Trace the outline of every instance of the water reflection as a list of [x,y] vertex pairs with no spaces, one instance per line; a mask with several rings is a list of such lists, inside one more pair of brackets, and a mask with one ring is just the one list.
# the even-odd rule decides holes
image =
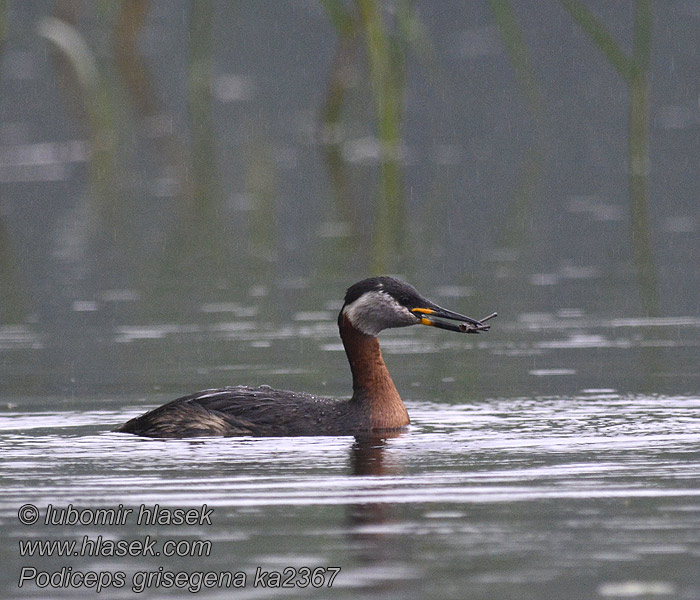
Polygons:
[[[404,67],[407,49],[401,24],[411,17],[412,9],[409,3],[399,2],[395,15],[387,14],[380,3],[370,0],[359,0],[347,10],[342,3],[325,1],[324,5],[338,34],[339,40],[331,72],[323,114],[322,138],[326,143],[326,159],[341,215],[350,215],[350,223],[356,222],[351,213],[358,213],[359,198],[349,198],[345,162],[366,162],[377,163],[379,167],[377,191],[373,193],[374,199],[371,232],[369,243],[369,273],[395,272],[403,268],[405,257],[404,239],[406,235],[404,194],[402,181],[401,130],[404,89]],[[373,103],[373,113],[376,136],[350,140],[344,139],[342,113],[350,85],[357,85],[357,75],[361,72],[356,67],[361,41],[364,45]],[[348,198],[354,208],[347,211]]]
[[[352,577],[360,585],[375,594],[387,592],[398,593],[410,597],[414,581],[420,577],[420,570],[414,565],[411,557],[412,549],[401,532],[402,528],[396,505],[390,502],[373,502],[373,500],[347,504],[347,519],[350,527],[348,537],[359,565],[352,571]],[[350,451],[351,475],[357,477],[382,477],[387,478],[400,477],[403,472],[399,464],[388,457],[388,440],[397,438],[404,434],[394,434],[384,437],[356,437]]]
[[[386,449],[388,437],[356,437],[351,449],[350,457],[351,471],[352,475],[363,477],[368,476],[380,476],[397,475],[397,465],[392,468],[387,465]],[[392,511],[392,506],[385,503],[375,503],[370,502],[348,506],[348,519],[352,527],[352,537],[357,536],[359,540],[375,539],[375,534],[370,533],[373,525],[379,525],[388,521]],[[395,439],[399,434],[388,436]]]
[[[48,45],[75,133],[90,140],[82,159],[59,157],[49,165],[2,163],[0,170],[23,182],[60,179],[80,184],[82,172],[68,167],[88,159],[91,175],[68,219],[83,219],[82,235],[90,242],[79,260],[85,263],[94,245],[125,259],[120,277],[138,286],[152,313],[171,296],[168,279],[190,280],[194,289],[237,289],[262,273],[271,280],[289,265],[279,263],[294,246],[294,266],[301,264],[305,275],[318,269],[336,274],[338,265],[366,273],[381,270],[431,273],[436,255],[451,255],[449,270],[478,283],[478,289],[518,296],[522,285],[559,285],[561,278],[542,278],[538,263],[537,214],[547,207],[534,201],[545,180],[556,133],[550,113],[557,109],[543,91],[546,66],[537,62],[535,45],[528,42],[531,23],[507,2],[489,2],[491,24],[475,25],[466,40],[457,35],[449,38],[457,48],[439,48],[431,27],[438,17],[400,1],[391,12],[375,2],[322,2],[329,48],[335,47],[335,59],[319,67],[327,83],[316,90],[315,101],[323,106],[316,126],[327,161],[328,190],[314,191],[315,197],[336,196],[335,211],[298,197],[297,205],[322,217],[305,232],[290,234],[283,222],[290,205],[276,174],[281,164],[297,165],[310,140],[279,143],[270,132],[268,111],[256,117],[250,112],[251,90],[258,90],[261,83],[256,74],[220,74],[215,64],[223,59],[215,25],[217,12],[210,1],[165,10],[146,1],[120,3],[111,11],[73,0],[56,2],[49,17],[37,12],[35,24]],[[458,57],[467,73],[483,67],[475,62],[505,51],[520,89],[518,93],[536,127],[523,152],[522,174],[508,195],[506,219],[494,190],[486,191],[482,208],[461,197],[452,205],[454,190],[443,181],[466,171],[479,180],[479,160],[459,136],[438,135],[431,147],[418,146],[404,136],[416,107],[416,85],[435,85],[443,96],[455,96],[459,71],[445,71],[443,61]],[[635,6],[632,52],[625,53],[612,26],[581,2],[567,1],[562,3],[618,73],[628,92],[629,198],[632,232],[630,245],[645,314],[660,315],[662,282],[651,242],[654,224],[649,215],[649,111],[648,84],[651,62],[651,5],[647,1]],[[153,27],[173,27],[171,10],[186,24],[188,45],[182,89],[187,88],[187,116],[178,115],[152,63]],[[430,153],[441,156],[433,194],[415,193],[414,169]],[[595,206],[571,209],[601,222],[617,222],[620,203],[601,197]],[[113,35],[113,43],[104,53],[94,45],[90,28],[95,15]],[[589,302],[596,302],[595,288],[612,266],[607,262],[584,265],[593,271]],[[474,217],[455,218],[453,234],[449,214],[477,215],[485,237],[466,233]],[[248,12],[224,11],[221,17],[246,26],[256,23]],[[482,99],[472,90],[453,106],[478,106]],[[598,190],[573,190],[563,195],[573,198],[594,197]],[[5,123],[4,133],[26,131],[24,121]],[[493,288],[488,257],[500,257]],[[416,57],[424,72],[417,76],[405,66]],[[157,156],[150,167],[141,155],[154,146]],[[88,280],[94,286],[104,268],[98,263]],[[492,144],[472,144],[494,158]],[[227,174],[240,161],[248,172]],[[241,198],[247,198],[246,214],[237,213]],[[365,183],[376,170],[376,190]],[[132,132],[148,141],[133,145]],[[217,139],[234,138],[222,149]],[[160,202],[174,198],[173,210]],[[502,236],[490,235],[496,222]],[[691,222],[682,214],[668,219]],[[411,194],[405,195],[405,181],[410,181]],[[124,92],[122,96],[110,92],[115,86]],[[242,104],[232,112],[221,107]],[[150,184],[139,189],[142,177]],[[25,279],[37,279],[32,270]]]
[[[415,596],[454,597],[447,582],[473,590],[476,598],[526,593],[556,599],[562,585],[581,586],[581,599],[600,589],[609,593],[631,581],[656,581],[677,589],[700,590],[694,569],[687,570],[696,553],[700,511],[699,398],[692,396],[664,397],[626,396],[609,389],[590,389],[575,397],[523,397],[462,404],[410,403],[414,426],[407,432],[386,438],[323,438],[152,440],[106,432],[131,415],[103,404],[102,410],[5,410],[0,418],[0,435],[4,450],[0,465],[5,487],[0,507],[5,539],[15,542],[29,533],[15,522],[17,506],[26,503],[97,507],[150,505],[192,507],[204,502],[214,509],[215,527],[178,533],[214,540],[214,552],[198,566],[216,569],[228,564],[247,571],[259,563],[270,568],[311,560],[343,567],[335,594],[355,598],[358,592]],[[143,528],[51,529],[58,538],[102,534],[119,538],[143,535]],[[10,546],[3,549],[3,564],[12,572],[21,563]],[[131,560],[118,560],[113,567],[131,572],[137,565]],[[8,598],[17,596],[7,572],[2,584]],[[169,568],[193,569],[187,561],[160,561]],[[148,529],[155,536],[167,536],[170,529]],[[581,568],[586,570],[587,583],[578,584]]]
[[641,301],[645,316],[655,316],[659,314],[658,286],[653,246],[650,213],[649,175],[650,168],[649,147],[649,86],[648,82],[651,60],[652,18],[652,1],[643,0],[635,4],[632,53],[628,55],[602,22],[579,0],[560,0],[581,28],[585,31],[628,86],[629,107],[628,136],[628,161],[629,195],[634,262],[638,275]]
[[139,40],[143,33],[150,6],[147,0],[120,2],[114,25],[114,60],[121,81],[132,102],[136,117],[143,127],[145,135],[158,149],[163,175],[156,180],[156,196],[189,198],[193,195],[191,179],[187,176],[188,162],[182,139],[175,130],[174,121],[176,116],[169,114],[154,82],[153,75],[143,55],[139,49]]
[[[211,566],[337,562],[348,576],[333,593],[348,598],[377,591],[434,598],[493,597],[580,598],[674,594],[693,599],[698,593],[698,332],[697,101],[693,65],[697,11],[688,4],[658,11],[646,0],[629,5],[562,0],[563,12],[524,3],[307,2],[303,3],[123,2],[109,4],[63,0],[53,3],[0,3],[3,96],[0,141],[0,426],[3,495],[0,504],[4,597],[14,597],[15,543],[29,532],[16,522],[16,507],[25,502],[198,504],[205,500],[218,509],[217,531],[201,531],[219,544]],[[488,340],[437,339],[427,333],[395,332],[383,340],[384,354],[415,422],[410,433],[390,439],[202,440],[192,443],[129,439],[108,432],[117,424],[185,391],[246,382],[341,396],[348,388],[347,370],[333,319],[347,284],[381,268],[402,272],[427,292],[454,298],[456,310],[485,315],[495,303],[504,317]],[[143,535],[135,529],[100,532],[118,539]]]

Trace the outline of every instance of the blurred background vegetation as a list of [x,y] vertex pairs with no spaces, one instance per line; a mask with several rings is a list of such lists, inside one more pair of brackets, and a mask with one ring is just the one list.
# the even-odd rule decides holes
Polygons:
[[272,314],[292,302],[310,310],[340,293],[352,281],[373,273],[397,273],[422,286],[469,299],[476,313],[498,308],[505,316],[571,307],[593,315],[646,316],[697,314],[699,286],[698,65],[695,39],[700,13],[695,2],[655,3],[650,0],[447,1],[309,0],[290,2],[32,0],[0,3],[2,70],[0,105],[0,323],[70,322],[76,301],[107,307],[113,319],[182,319],[197,313],[203,302],[260,300]]

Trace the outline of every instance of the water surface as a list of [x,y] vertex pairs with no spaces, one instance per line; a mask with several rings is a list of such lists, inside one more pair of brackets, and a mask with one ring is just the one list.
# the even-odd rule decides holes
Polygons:
[[[244,573],[243,589],[199,589],[206,596],[485,599],[700,598],[700,306],[700,252],[697,35],[700,14],[694,2],[332,2],[58,2],[0,2],[0,507],[2,598],[95,597],[95,587],[53,589],[43,578],[17,588],[23,566],[42,574],[67,572],[124,573],[124,587],[102,590],[104,597],[131,598],[134,573]],[[476,318],[499,311],[488,335],[466,336],[417,327],[381,334],[385,359],[414,421],[410,430],[387,439],[324,438],[150,440],[112,433],[112,428],[149,408],[200,389],[239,384],[271,386],[339,397],[350,393],[349,372],[334,321],[348,285],[380,272],[398,274],[441,305]],[[30,503],[44,518],[49,504],[60,509],[213,509],[211,524],[20,524],[19,508]],[[212,542],[202,556],[20,556],[20,542],[83,540]],[[339,566],[332,588],[256,588],[255,571],[302,574]],[[155,583],[142,597],[192,596],[195,591]],[[383,8],[360,18],[355,7],[375,5]]]
[[[154,440],[110,432],[114,426],[171,397],[160,391],[148,397],[124,394],[83,397],[54,396],[6,398],[1,417],[3,494],[1,504],[5,598],[44,597],[47,591],[28,585],[18,590],[17,581],[23,565],[54,572],[63,567],[125,573],[126,585],[109,596],[130,597],[135,572],[245,572],[247,586],[235,593],[243,597],[270,596],[255,584],[255,573],[312,567],[341,567],[331,589],[318,590],[319,597],[461,597],[544,598],[641,597],[696,598],[700,590],[700,485],[700,397],[687,394],[622,393],[603,384],[621,377],[601,370],[599,352],[611,353],[615,364],[624,364],[643,348],[662,349],[657,381],[683,373],[693,381],[686,346],[694,347],[698,325],[692,318],[658,325],[665,332],[673,331],[673,344],[650,323],[578,323],[572,335],[569,324],[541,316],[500,323],[505,333],[478,336],[449,336],[422,327],[386,334],[386,358],[405,397],[413,423],[410,430],[385,439],[341,437]],[[333,326],[310,326],[303,320],[280,332],[269,324],[250,329],[208,326],[117,328],[107,342],[114,351],[129,344],[138,355],[173,336],[182,344],[195,341],[203,328],[227,339],[232,350],[245,344],[271,352],[307,338],[302,354],[311,357],[306,369],[279,371],[274,364],[222,371],[234,383],[257,375],[298,388],[316,377],[316,390],[342,395],[343,366]],[[207,557],[19,557],[19,540],[82,540],[83,536],[136,540],[148,534],[159,540],[211,541]],[[190,526],[138,525],[133,517],[122,524],[20,525],[16,511],[29,502],[45,517],[47,506],[91,508],[144,507],[214,508],[212,522]],[[12,355],[46,351],[27,333],[15,332]],[[503,377],[517,369],[519,382],[531,381],[529,394],[508,395]],[[192,593],[153,584],[152,597]],[[95,591],[83,588],[50,593],[75,597],[91,596]],[[479,376],[463,374],[466,363],[478,356]],[[296,588],[275,591],[286,596],[307,597],[309,589]],[[334,366],[338,369],[323,387],[323,360]],[[564,393],[583,379],[597,386]],[[230,590],[211,589],[198,592],[229,598]],[[201,365],[202,380],[221,370]],[[537,368],[522,368],[534,355]],[[629,374],[628,388],[641,380]]]

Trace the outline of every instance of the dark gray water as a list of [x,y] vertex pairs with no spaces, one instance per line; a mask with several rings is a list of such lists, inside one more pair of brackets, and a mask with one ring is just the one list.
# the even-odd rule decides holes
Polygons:
[[[0,596],[7,598],[95,597],[156,598],[169,596],[482,599],[700,598],[700,247],[697,36],[700,14],[695,2],[447,2],[383,3],[281,2],[76,2],[0,2],[0,531]],[[173,398],[208,387],[263,384],[343,398],[352,384],[334,321],[348,285],[379,272],[399,274],[439,304],[476,318],[499,311],[489,333],[469,337],[423,327],[382,332],[382,352],[413,420],[410,430],[386,439],[325,438],[149,440],[111,432],[117,424]],[[193,522],[171,522],[165,510],[190,509]],[[163,522],[138,520],[158,505]]]
[[[621,391],[602,387],[606,381],[634,389],[637,378],[608,372],[606,364],[625,365],[645,349],[657,351],[656,380],[692,381],[699,322],[678,319],[653,328],[631,323],[602,323],[603,329],[543,315],[520,324],[505,321],[475,342],[471,337],[418,328],[385,335],[385,354],[414,421],[410,430],[388,439],[326,438],[151,440],[109,432],[113,426],[172,396],[120,394],[78,399],[63,395],[6,400],[1,419],[3,497],[1,503],[5,597],[44,597],[47,592],[29,583],[20,591],[16,586],[23,566],[54,573],[64,567],[125,575],[124,587],[108,591],[111,597],[130,597],[146,571],[198,572],[244,572],[247,578],[241,597],[271,596],[256,584],[255,572],[340,566],[331,591],[317,592],[321,597],[461,597],[554,598],[629,597],[696,598],[700,590],[700,396]],[[118,328],[104,344],[113,349],[125,344],[140,356],[175,338],[181,346],[195,345],[203,329],[210,341],[222,336],[233,352],[260,346],[271,358],[257,366],[273,383],[317,380],[309,389],[322,390],[323,376],[348,380],[333,325],[310,327],[296,323],[282,334],[269,324],[233,331],[222,324]],[[211,541],[205,557],[19,557],[19,540],[75,540],[103,538]],[[136,511],[123,524],[45,525],[47,507],[117,508],[120,504]],[[210,523],[185,526],[137,525],[138,507],[155,506],[214,509]],[[28,333],[4,331],[5,357],[44,352]],[[199,363],[206,375],[237,382],[257,378],[256,370],[224,371]],[[299,339],[305,340],[300,351],[306,371],[276,369]],[[42,520],[35,526],[22,526],[16,512],[27,502],[39,508]],[[542,393],[507,395],[509,373]],[[154,580],[150,597],[167,597],[174,590]],[[94,589],[63,590],[65,596],[92,595]],[[283,589],[285,594],[306,598],[309,589]],[[343,395],[342,384],[327,383],[327,393]],[[588,381],[595,387],[577,388],[579,381]],[[188,578],[193,590],[202,584]]]

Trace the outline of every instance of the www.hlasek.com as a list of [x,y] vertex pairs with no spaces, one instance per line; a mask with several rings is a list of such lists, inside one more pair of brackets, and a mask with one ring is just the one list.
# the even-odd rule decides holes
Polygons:
[[[42,589],[70,589],[85,588],[100,592],[107,589],[120,589],[128,586],[135,593],[158,588],[178,588],[193,593],[212,588],[242,588],[250,585],[256,588],[279,588],[332,587],[341,567],[287,567],[280,570],[269,570],[256,567],[254,572],[238,571],[171,571],[162,566],[150,571],[137,571],[129,575],[124,571],[97,571],[83,570],[66,565],[54,571],[43,570],[34,566],[22,566],[18,578],[18,588],[33,586]],[[212,550],[212,541],[204,539],[172,538],[160,540],[148,534],[138,539],[113,539],[101,535],[83,536],[73,539],[19,539],[19,553],[22,558],[67,557],[209,557]],[[205,506],[189,509],[168,509],[157,505],[140,505],[137,509],[127,508],[120,504],[117,508],[79,509],[70,504],[64,507],[47,506],[42,516],[40,509],[33,504],[25,504],[18,510],[18,518],[23,525],[67,526],[124,525],[129,522],[139,525],[211,525],[214,509]]]

